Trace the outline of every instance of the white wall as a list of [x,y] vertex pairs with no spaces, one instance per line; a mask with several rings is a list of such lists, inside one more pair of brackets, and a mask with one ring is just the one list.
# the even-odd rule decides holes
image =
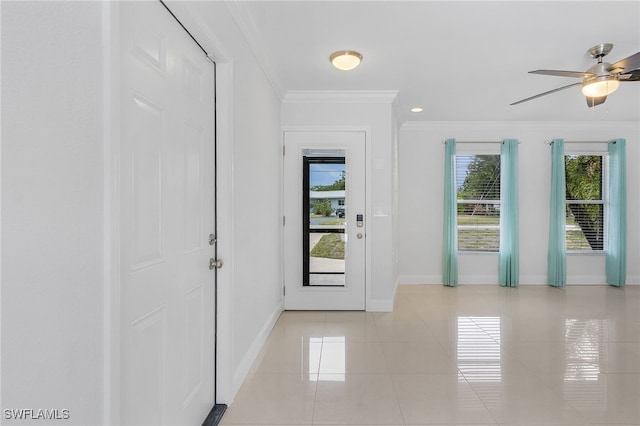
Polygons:
[[341,92],[289,92],[282,103],[282,124],[284,128],[309,129],[325,129],[356,128],[367,131],[367,195],[368,219],[367,243],[369,250],[367,270],[367,311],[387,311],[392,309],[397,277],[396,241],[393,234],[395,220],[396,202],[394,191],[395,184],[394,179],[396,143],[397,139],[393,103],[396,93],[374,92],[369,94]]
[[[69,409],[71,418],[64,424],[101,424],[103,416],[103,266],[104,128],[103,94],[110,91],[104,80],[103,9],[101,2],[2,2],[2,408],[34,408]],[[228,86],[217,88],[226,109],[217,113],[223,123],[220,136],[220,237],[220,254],[226,262],[220,274],[219,290],[225,303],[219,311],[225,328],[219,339],[220,358],[225,360],[217,374],[225,380],[219,391],[219,402],[231,402],[282,307],[280,208],[280,101],[235,24],[224,2],[190,4],[198,22],[206,21],[220,57],[218,71]]]
[[[102,393],[103,341],[102,326],[103,192],[102,87],[102,5],[97,2],[3,2],[2,7],[2,356],[2,410],[24,408],[69,410],[70,419],[59,423],[85,425],[102,423]],[[42,421],[24,421],[19,424],[46,423]]]
[[[550,171],[550,146],[544,143],[554,138],[563,138],[568,141],[607,140],[620,137],[627,139],[628,212],[636,212],[640,206],[640,174],[637,164],[640,159],[640,124],[627,122],[597,123],[538,123],[534,122],[506,123],[479,122],[475,123],[404,123],[400,133],[399,196],[400,282],[405,283],[441,284],[442,280],[441,253],[443,213],[443,166],[444,150],[443,139],[452,138],[462,141],[499,141],[505,138],[517,138],[520,143],[520,284],[546,284],[547,260]],[[459,254],[459,280],[461,284],[485,283],[498,284],[497,253],[484,254]],[[567,284],[606,284],[603,255],[569,255],[567,261]],[[628,241],[627,284],[640,284],[640,221],[636,215],[628,214]],[[570,144],[565,144],[566,151],[575,148]]]

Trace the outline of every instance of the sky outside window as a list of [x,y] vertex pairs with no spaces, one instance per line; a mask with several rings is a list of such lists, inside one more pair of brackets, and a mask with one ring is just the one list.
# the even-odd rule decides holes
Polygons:
[[345,170],[345,164],[310,164],[310,187],[330,185],[339,180],[340,180]]

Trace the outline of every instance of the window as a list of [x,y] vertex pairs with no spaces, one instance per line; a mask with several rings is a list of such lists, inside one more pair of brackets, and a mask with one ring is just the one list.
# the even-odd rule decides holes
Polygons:
[[566,201],[567,205],[566,212],[566,225],[565,229],[566,241],[566,250],[571,251],[603,251],[605,236],[604,232],[605,212],[605,197],[606,193],[604,182],[606,159],[604,154],[591,154],[589,155],[565,155]]
[[498,251],[500,240],[500,155],[456,155],[457,216],[458,246],[458,251]]
[[[345,255],[347,246],[345,213],[346,179],[345,157],[331,156],[309,156],[303,156],[303,188],[302,207],[303,217],[302,222],[303,274],[302,281],[304,286],[345,286]],[[342,201],[341,207],[336,208],[330,199]]]

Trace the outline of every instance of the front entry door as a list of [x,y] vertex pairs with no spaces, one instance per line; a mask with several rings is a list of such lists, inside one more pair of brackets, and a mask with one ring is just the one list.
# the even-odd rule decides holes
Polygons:
[[365,310],[366,217],[365,206],[365,162],[366,137],[364,131],[341,132],[285,132],[284,189],[284,205],[285,215],[284,242],[285,310]]
[[117,156],[119,165],[120,261],[120,423],[127,425],[202,424],[214,404],[215,271],[209,269],[209,259],[215,256],[215,241],[208,236],[214,232],[215,221],[214,92],[215,68],[159,2],[121,2],[116,5],[119,22],[119,98],[120,150]]

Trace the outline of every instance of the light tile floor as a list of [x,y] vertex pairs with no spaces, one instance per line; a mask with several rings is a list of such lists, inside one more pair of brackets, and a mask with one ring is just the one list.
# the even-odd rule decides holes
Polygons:
[[392,313],[345,312],[283,312],[246,380],[222,421],[222,425],[307,425],[311,424],[354,425],[589,425],[640,425],[640,287],[572,286],[561,289],[544,286],[521,286],[515,289],[492,286],[461,286],[454,288],[432,286],[400,286]]

